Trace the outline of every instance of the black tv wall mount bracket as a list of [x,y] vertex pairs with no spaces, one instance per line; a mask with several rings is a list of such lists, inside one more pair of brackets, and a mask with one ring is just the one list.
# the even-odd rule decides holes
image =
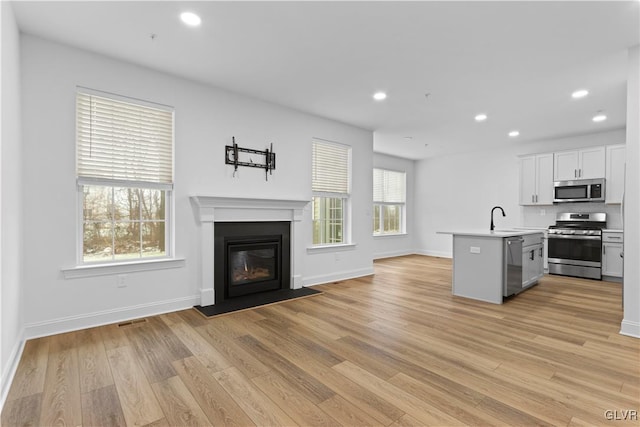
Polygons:
[[232,145],[225,145],[225,164],[234,165],[234,171],[233,176],[235,176],[239,166],[251,167],[256,168],[260,168],[265,170],[265,179],[268,180],[268,176],[271,175],[276,166],[276,157],[273,151],[273,143],[265,151],[238,147],[235,141],[235,137],[232,137]]

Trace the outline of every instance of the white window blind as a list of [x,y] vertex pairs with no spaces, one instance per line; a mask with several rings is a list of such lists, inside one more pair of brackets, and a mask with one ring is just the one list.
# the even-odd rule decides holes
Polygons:
[[173,181],[173,111],[136,104],[85,93],[77,93],[77,175],[80,182],[84,183],[107,180],[117,183],[136,183],[170,189]]
[[346,195],[349,191],[350,147],[338,144],[319,141],[313,141],[312,166],[312,191],[320,193],[336,193]]
[[407,173],[374,168],[373,173],[373,199],[374,203],[405,203],[406,185],[406,174]]

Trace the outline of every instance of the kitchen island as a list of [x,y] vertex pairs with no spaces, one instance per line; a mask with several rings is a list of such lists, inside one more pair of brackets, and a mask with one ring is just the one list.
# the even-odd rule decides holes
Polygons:
[[543,233],[535,230],[470,230],[466,231],[443,231],[438,234],[453,234],[453,275],[452,294],[497,304],[502,304],[505,297],[516,294],[537,283],[543,274]]

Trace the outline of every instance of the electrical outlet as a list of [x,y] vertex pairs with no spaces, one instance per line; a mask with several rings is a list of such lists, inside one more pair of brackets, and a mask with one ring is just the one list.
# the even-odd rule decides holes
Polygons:
[[121,274],[116,276],[116,283],[119,288],[127,287],[127,283],[126,281],[127,275],[123,274]]
[[479,247],[475,247],[471,246],[470,249],[470,253],[478,254],[481,253],[481,248]]
[[546,210],[544,209],[540,209],[539,213],[541,217],[542,216],[545,216],[546,214]]
[[336,252],[335,255],[335,261],[337,262],[341,260],[341,257],[340,253]]

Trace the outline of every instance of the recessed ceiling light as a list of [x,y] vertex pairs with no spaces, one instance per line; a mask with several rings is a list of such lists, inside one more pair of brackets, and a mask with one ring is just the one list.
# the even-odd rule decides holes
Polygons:
[[378,101],[386,99],[387,96],[386,93],[382,92],[376,92],[373,96],[374,100],[380,100]]
[[409,142],[414,138],[411,136],[406,136],[402,138],[404,139],[404,140],[408,142]]
[[591,119],[595,122],[601,122],[607,120],[607,116],[604,114],[600,112],[599,112]]
[[479,114],[475,116],[475,120],[479,122],[484,121],[487,119],[487,115],[485,114]]
[[516,130],[509,132],[508,135],[510,137],[516,137],[520,135],[520,132]]
[[581,89],[573,92],[571,96],[573,97],[571,98],[577,99],[585,97],[589,94],[589,91],[585,89]]
[[187,25],[195,27],[195,26],[199,26],[201,23],[201,18],[197,15],[195,13],[189,12],[183,12],[180,16],[181,20]]

